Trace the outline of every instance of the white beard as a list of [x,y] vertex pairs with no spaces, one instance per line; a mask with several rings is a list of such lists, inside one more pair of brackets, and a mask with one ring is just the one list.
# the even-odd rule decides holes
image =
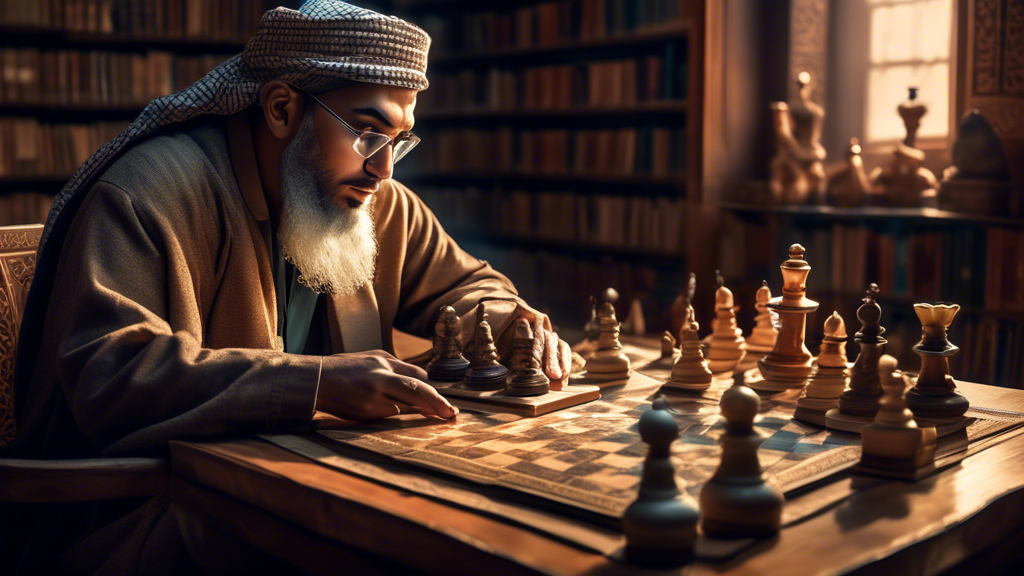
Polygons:
[[282,154],[281,181],[283,204],[278,237],[284,257],[296,267],[300,275],[298,281],[316,292],[340,295],[350,294],[373,280],[376,262],[377,244],[371,210],[374,196],[365,204],[356,208],[343,209],[328,197],[326,184],[331,180],[322,158],[313,123],[313,116],[311,108],[304,116],[298,133]]

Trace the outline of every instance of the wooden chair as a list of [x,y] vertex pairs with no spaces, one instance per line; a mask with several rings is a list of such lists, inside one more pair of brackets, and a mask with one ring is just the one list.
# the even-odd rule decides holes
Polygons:
[[[167,492],[169,476],[167,460],[155,458],[105,458],[66,460],[0,459],[0,502],[64,502],[101,500],[113,498],[154,495]],[[0,448],[14,440],[16,429],[13,388],[14,370],[19,331],[26,301],[35,270],[36,253],[43,228],[42,225],[0,227]]]

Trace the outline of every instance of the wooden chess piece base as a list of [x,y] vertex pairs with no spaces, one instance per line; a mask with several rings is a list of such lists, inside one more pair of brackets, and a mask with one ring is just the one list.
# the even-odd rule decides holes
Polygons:
[[861,430],[863,448],[861,461],[852,470],[875,475],[911,480],[918,480],[935,469],[935,457],[937,442],[936,429],[931,427],[894,429],[872,423]]
[[954,434],[965,429],[976,420],[975,418],[963,416],[959,416],[951,418],[928,418],[917,416],[915,412],[914,421],[921,427],[935,427],[939,438]]
[[831,430],[837,430],[860,434],[863,428],[874,421],[874,416],[862,416],[842,413],[839,409],[831,409],[826,414],[826,427]]
[[505,388],[508,374],[508,369],[500,365],[498,366],[488,366],[476,368],[471,368],[466,372],[463,384],[467,389],[481,391],[485,391],[500,390]]
[[455,358],[453,359],[438,359],[428,364],[427,369],[429,379],[441,382],[457,382],[463,379],[469,365],[469,361],[463,358]]
[[916,417],[936,419],[945,419],[962,417],[969,407],[969,401],[962,394],[955,390],[955,385],[951,385],[952,390],[947,393],[944,389],[942,395],[935,395],[924,393],[917,387],[913,388],[907,392],[906,397],[907,404]]
[[770,537],[778,532],[780,527],[783,498],[778,488],[764,481],[759,481],[748,485],[719,483],[712,479],[703,486],[700,497],[701,527],[705,536],[722,539]]
[[806,385],[808,377],[811,376],[813,357],[802,363],[781,363],[771,362],[767,356],[758,361],[758,366],[763,376],[763,380],[749,382],[750,387],[758,390],[769,391],[783,391],[802,388]]
[[707,356],[707,360],[708,368],[715,374],[732,371],[741,363],[747,351],[741,346],[737,348],[724,347],[717,341],[713,340]]
[[583,374],[570,377],[571,383],[579,385],[592,385],[602,387],[624,384],[628,382],[631,372],[629,359],[617,349],[600,350],[586,362]]
[[804,396],[798,399],[793,418],[799,421],[819,426],[826,427],[826,416],[829,411],[838,408],[839,397],[845,389],[848,381],[845,367],[836,367],[818,366],[816,371],[811,376]]
[[519,397],[543,395],[549,392],[550,386],[549,380],[542,375],[538,378],[525,380],[514,378],[510,378],[507,383],[506,392],[507,395]]

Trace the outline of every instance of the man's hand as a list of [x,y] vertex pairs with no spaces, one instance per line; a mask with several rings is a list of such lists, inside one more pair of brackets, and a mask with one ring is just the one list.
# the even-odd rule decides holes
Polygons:
[[538,319],[532,326],[535,339],[543,346],[542,367],[545,374],[551,381],[564,383],[568,380],[571,369],[571,351],[569,345],[558,337],[557,334],[544,328]]
[[315,403],[315,409],[346,419],[361,420],[379,419],[400,414],[417,413],[447,419],[454,417],[459,412],[432,387],[424,382],[427,377],[426,371],[416,366],[403,362],[386,352],[378,350],[369,352],[337,354],[324,357],[319,388]]

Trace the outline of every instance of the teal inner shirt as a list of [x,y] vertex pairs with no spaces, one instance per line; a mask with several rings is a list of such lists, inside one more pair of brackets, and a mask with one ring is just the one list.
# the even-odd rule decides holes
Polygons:
[[298,281],[299,274],[296,268],[284,258],[276,237],[273,242],[274,268],[277,309],[277,336],[283,338],[285,352],[297,354],[318,355],[330,354],[330,338],[326,310],[326,299]]

